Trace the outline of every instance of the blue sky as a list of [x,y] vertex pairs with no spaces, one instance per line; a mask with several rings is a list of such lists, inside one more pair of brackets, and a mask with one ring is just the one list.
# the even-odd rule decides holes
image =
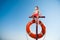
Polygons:
[[[31,21],[32,19],[28,18],[29,16],[32,15],[33,12],[34,11],[34,8],[37,5],[39,6],[39,8],[43,16],[44,15],[46,18],[45,19],[42,19],[42,18],[40,19],[45,25],[46,26],[46,36],[45,36],[45,40],[60,40],[60,0],[0,0],[0,23],[1,25],[0,25],[0,30],[1,30],[0,33],[1,36],[0,36],[2,40],[27,40],[27,37],[29,40],[36,40],[29,37],[26,32],[26,25],[29,21]],[[35,25],[32,25],[32,28],[31,29],[33,31],[35,30]],[[34,28],[34,29],[33,28]],[[27,35],[27,36],[26,35]],[[40,40],[40,39],[39,39]],[[42,40],[42,39],[41,40]]]

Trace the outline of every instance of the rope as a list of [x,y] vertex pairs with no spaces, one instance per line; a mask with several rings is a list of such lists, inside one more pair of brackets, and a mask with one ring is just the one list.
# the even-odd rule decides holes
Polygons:
[[43,40],[45,40],[46,35],[45,33]]
[[26,33],[26,36],[27,40],[28,40],[28,37]]

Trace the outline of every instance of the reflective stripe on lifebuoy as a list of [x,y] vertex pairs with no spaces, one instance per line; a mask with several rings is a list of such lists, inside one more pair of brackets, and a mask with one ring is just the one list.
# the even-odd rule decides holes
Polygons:
[[[35,40],[36,38],[36,34],[32,33],[30,30],[30,26],[34,23],[36,23],[35,20],[30,21],[32,22],[28,22],[28,24],[26,26],[26,31],[30,37],[34,38]],[[41,25],[41,29],[42,27],[41,33],[38,34],[38,38],[39,38],[43,37],[46,32],[46,28],[44,24],[40,21],[39,20],[39,25]]]

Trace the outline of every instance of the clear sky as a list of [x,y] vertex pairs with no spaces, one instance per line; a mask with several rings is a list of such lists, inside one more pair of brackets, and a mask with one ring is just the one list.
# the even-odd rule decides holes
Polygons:
[[[33,10],[34,12],[34,8],[37,4],[38,5],[40,10],[42,14],[43,15],[47,18],[43,19],[39,19],[45,24],[46,28],[46,33],[45,40],[60,40],[60,0],[0,0],[0,39],[5,40],[28,40],[26,39],[31,40],[36,40],[31,38],[27,35],[26,30],[26,24],[33,19],[28,18],[31,14],[32,16]],[[35,31],[35,25],[32,25],[32,26],[31,30],[34,31]],[[41,28],[40,27],[40,29],[41,29]],[[40,39],[39,38],[39,40],[40,40]],[[41,40],[42,40],[42,39],[41,38]]]

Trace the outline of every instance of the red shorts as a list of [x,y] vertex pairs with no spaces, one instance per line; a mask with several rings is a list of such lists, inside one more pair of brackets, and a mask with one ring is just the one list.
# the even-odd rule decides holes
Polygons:
[[38,17],[40,15],[37,13],[32,15],[35,17]]

